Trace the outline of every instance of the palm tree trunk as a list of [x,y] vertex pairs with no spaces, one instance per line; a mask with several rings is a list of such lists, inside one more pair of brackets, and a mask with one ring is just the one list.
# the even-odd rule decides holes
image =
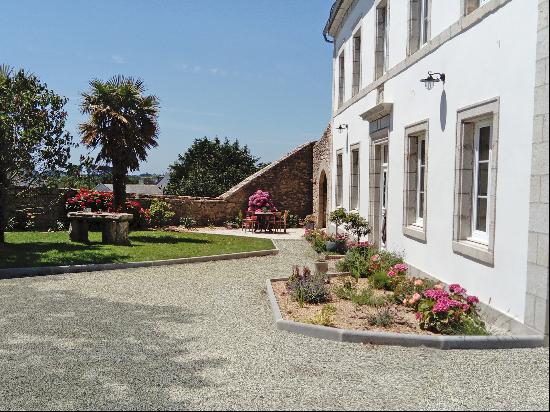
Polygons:
[[6,215],[7,193],[7,179],[5,179],[5,172],[2,170],[0,170],[0,245],[5,243],[5,238],[6,220],[7,216]]
[[125,181],[126,175],[126,169],[120,166],[119,162],[113,161],[113,191],[114,197],[113,201],[115,210],[121,212],[125,212],[126,190],[126,185]]

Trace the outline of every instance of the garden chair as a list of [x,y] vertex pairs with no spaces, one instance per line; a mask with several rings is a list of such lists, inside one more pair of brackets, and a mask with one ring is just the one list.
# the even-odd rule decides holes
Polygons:
[[287,224],[288,210],[283,211],[285,212],[275,212],[273,218],[273,227],[274,231],[278,231],[282,229],[286,234],[287,232]]
[[248,230],[253,231],[256,229],[256,222],[257,224],[256,216],[252,215],[247,212],[245,218],[243,218],[242,223],[242,230],[244,231]]

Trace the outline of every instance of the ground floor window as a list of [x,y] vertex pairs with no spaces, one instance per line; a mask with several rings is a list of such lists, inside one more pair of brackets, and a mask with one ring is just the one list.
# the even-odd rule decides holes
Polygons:
[[341,152],[337,152],[336,157],[336,199],[335,199],[337,207],[341,207],[343,199],[343,155]]
[[360,191],[359,182],[360,177],[359,154],[359,148],[358,146],[351,149],[351,162],[350,191],[350,210],[358,210],[359,206],[359,195]]

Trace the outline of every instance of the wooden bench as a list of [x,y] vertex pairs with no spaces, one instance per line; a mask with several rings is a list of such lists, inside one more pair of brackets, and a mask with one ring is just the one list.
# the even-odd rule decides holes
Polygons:
[[129,243],[128,237],[129,227],[129,223],[133,218],[133,214],[123,213],[93,212],[70,212],[67,216],[70,221],[70,227],[69,232],[70,240],[74,242],[89,242],[88,236],[89,222],[100,222],[102,227],[102,243],[108,244],[125,245]]

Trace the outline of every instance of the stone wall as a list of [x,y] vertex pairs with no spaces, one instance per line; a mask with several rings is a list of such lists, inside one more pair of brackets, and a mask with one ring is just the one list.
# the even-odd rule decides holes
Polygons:
[[[129,198],[137,200],[145,207],[149,207],[153,199],[158,198],[168,202],[176,214],[176,218],[187,217],[193,218],[199,225],[216,224],[222,224],[228,220],[232,220],[238,215],[239,211],[245,212],[248,207],[248,197],[258,189],[269,191],[272,195],[278,209],[285,210],[302,218],[306,215],[312,213],[313,148],[316,142],[309,142],[300,146],[288,154],[252,175],[217,198],[200,198],[187,196],[147,195],[133,196],[129,194]],[[38,228],[42,230],[55,226],[56,220],[65,220],[65,211],[64,206],[67,196],[76,194],[76,189],[32,189],[28,195],[16,198],[12,203],[12,210],[30,208],[43,208],[44,213],[37,218]]]
[[[331,210],[330,193],[332,193],[331,188],[332,183],[331,174],[332,142],[332,123],[329,123],[321,139],[314,144],[313,151],[313,183],[312,187],[313,195],[313,213],[317,216],[316,227],[325,227],[328,220],[328,214]],[[325,197],[323,180],[326,179],[326,201],[324,201]]]

